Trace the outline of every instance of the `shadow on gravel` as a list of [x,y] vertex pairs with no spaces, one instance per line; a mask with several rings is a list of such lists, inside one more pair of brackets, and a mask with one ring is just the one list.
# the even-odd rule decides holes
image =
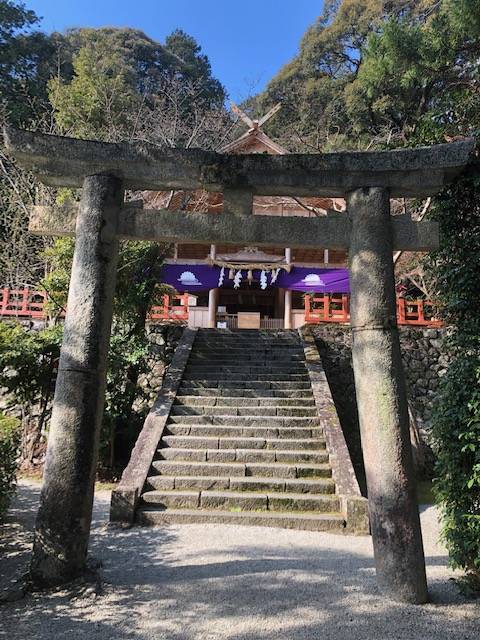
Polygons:
[[[187,525],[180,527],[113,529],[106,526],[108,495],[96,496],[95,518],[91,542],[91,554],[103,564],[104,594],[97,597],[92,593],[74,593],[65,591],[29,596],[24,600],[0,607],[0,637],[12,640],[48,640],[52,638],[118,640],[219,640],[224,638],[230,640],[372,640],[425,640],[433,637],[437,640],[472,640],[479,635],[478,619],[474,614],[475,604],[466,603],[446,578],[444,555],[435,555],[427,557],[430,590],[434,604],[418,607],[387,602],[378,594],[369,539],[255,528],[208,525]],[[22,520],[36,494],[22,490],[22,495],[12,514]]]

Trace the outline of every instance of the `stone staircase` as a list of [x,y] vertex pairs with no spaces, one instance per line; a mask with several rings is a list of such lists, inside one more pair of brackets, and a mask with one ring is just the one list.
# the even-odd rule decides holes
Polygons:
[[199,329],[136,511],[137,522],[144,524],[199,522],[215,522],[260,525],[313,530],[343,530],[346,524],[334,483],[321,422],[318,416],[301,341],[297,331],[215,330]]

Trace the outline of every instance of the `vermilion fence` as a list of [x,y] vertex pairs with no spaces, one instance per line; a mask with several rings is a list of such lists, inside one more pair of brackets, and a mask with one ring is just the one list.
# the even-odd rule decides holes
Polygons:
[[[48,296],[44,292],[31,290],[27,288],[23,289],[11,289],[5,288],[0,290],[0,316],[11,316],[21,318],[42,319],[46,316],[44,307]],[[165,320],[176,321],[188,321],[188,293],[176,296],[163,295],[163,304],[152,308],[149,315],[149,319],[159,321]]]
[[[20,318],[43,319],[45,315],[44,307],[47,297],[45,292],[31,290],[27,288],[14,290],[6,288],[0,290],[0,316],[11,316]],[[305,296],[305,322],[310,323],[349,323],[350,318],[349,307],[349,295],[345,294]],[[399,325],[411,325],[435,327],[441,326],[442,322],[435,318],[434,309],[431,302],[423,300],[408,300],[404,298],[397,298],[397,320]],[[171,296],[165,294],[162,305],[152,307],[148,318],[153,321],[177,321],[186,322],[188,318],[188,294]]]
[[[350,318],[349,307],[349,296],[345,294],[337,295],[331,295],[305,296],[305,321],[308,323],[349,323]],[[431,302],[423,300],[408,300],[404,298],[397,298],[397,321],[399,325],[414,325],[421,326],[438,327],[442,325],[441,321],[435,318],[434,305]]]
[[163,300],[163,305],[159,306],[153,306],[150,311],[149,316],[149,320],[165,320],[188,321],[188,293],[174,296],[164,295]]
[[27,289],[11,289],[5,288],[0,290],[0,315],[5,316],[10,316],[32,318],[45,318],[44,307],[47,298],[46,293]]

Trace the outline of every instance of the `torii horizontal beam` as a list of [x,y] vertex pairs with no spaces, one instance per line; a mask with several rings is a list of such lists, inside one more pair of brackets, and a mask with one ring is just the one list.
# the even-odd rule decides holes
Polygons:
[[379,187],[388,189],[390,197],[422,197],[434,194],[461,172],[468,162],[474,149],[473,139],[421,148],[374,152],[345,152],[322,154],[294,154],[280,155],[258,154],[231,155],[193,149],[160,148],[144,143],[107,143],[34,133],[8,128],[4,133],[6,148],[24,167],[30,168],[44,184],[60,187],[81,187],[86,176],[97,174],[109,175],[121,179],[124,188],[141,190],[202,189],[209,191],[222,191],[226,188],[247,190],[256,195],[309,196],[342,197],[352,190],[365,187]]
[[[250,215],[247,222],[234,215],[224,214],[175,212],[170,210],[146,210],[125,205],[120,211],[117,235],[120,239],[193,244],[232,244],[276,247],[349,249],[351,221],[346,213],[318,218]],[[438,224],[434,222],[415,222],[406,216],[393,216],[391,219],[394,251],[429,251],[438,248]],[[79,206],[75,203],[57,207],[39,206],[33,207],[29,228],[30,232],[39,235],[73,236]]]

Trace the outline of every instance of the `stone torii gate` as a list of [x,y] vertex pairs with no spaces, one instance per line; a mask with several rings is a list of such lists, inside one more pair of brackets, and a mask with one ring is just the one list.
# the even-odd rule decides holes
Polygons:
[[[31,574],[37,585],[52,585],[71,579],[84,569],[88,546],[99,435],[104,405],[105,374],[111,323],[119,239],[288,247],[324,247],[349,250],[354,371],[369,499],[369,510],[378,583],[385,594],[395,600],[422,603],[427,600],[425,565],[410,447],[407,401],[396,320],[392,251],[427,251],[438,246],[438,229],[434,222],[416,223],[406,216],[390,217],[390,197],[425,197],[433,194],[455,178],[469,161],[474,146],[471,140],[418,149],[351,153],[271,155],[226,155],[198,150],[160,149],[143,144],[116,144],[86,141],[7,129],[4,140],[9,153],[47,185],[59,187],[83,187],[80,205],[55,208],[35,207],[30,226],[35,233],[55,235],[77,235],[42,491],[36,525]],[[224,192],[224,213],[219,215],[145,210],[124,204],[124,189],[152,190],[199,189]],[[321,218],[280,218],[252,215],[253,195],[346,197],[348,214]]]

